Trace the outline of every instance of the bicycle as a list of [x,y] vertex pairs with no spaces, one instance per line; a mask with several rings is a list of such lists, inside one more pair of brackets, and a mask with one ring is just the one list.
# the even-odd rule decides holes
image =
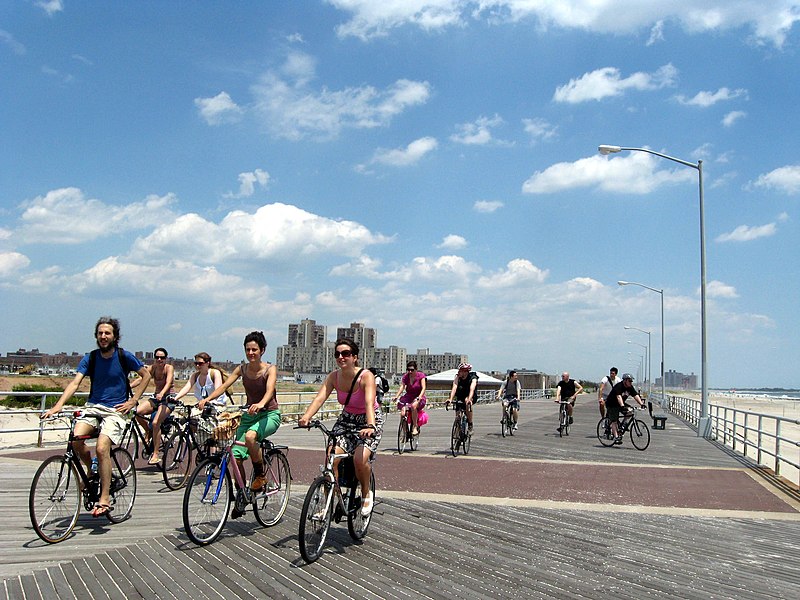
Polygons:
[[[468,455],[471,443],[471,434],[466,413],[465,402],[457,399],[454,404],[454,409],[456,413],[451,433],[451,452],[454,457],[457,455],[460,447],[464,455]],[[449,410],[449,402],[445,404],[446,410]]]
[[192,471],[193,467],[211,456],[214,445],[213,432],[218,423],[212,406],[206,406],[200,415],[191,416],[191,407],[181,402],[177,402],[175,412],[181,412],[185,414],[175,419],[175,426],[170,436],[163,445],[162,452],[161,470],[165,485],[172,490],[177,490],[183,487]]
[[[120,447],[125,448],[134,459],[139,458],[139,446],[141,442],[141,458],[145,460],[149,459],[153,452],[152,436],[146,434],[138,420],[136,413],[136,407],[130,412],[130,418],[126,426],[120,443]],[[161,423],[161,446],[160,450],[163,451],[165,445],[165,441],[169,438],[175,425],[175,419],[172,413]],[[139,418],[149,418],[151,415],[147,415]],[[155,398],[154,393],[151,398]]]
[[561,437],[570,435],[569,434],[570,419],[567,407],[572,403],[568,400],[559,400],[559,425],[558,430],[560,438]]
[[[239,514],[244,514],[248,504],[252,504],[254,514],[258,522],[265,527],[270,527],[278,523],[284,514],[288,505],[291,486],[291,474],[288,461],[284,452],[288,447],[273,444],[268,438],[260,442],[266,483],[262,489],[254,491],[250,487],[254,478],[252,471],[246,483],[233,454],[233,446],[246,446],[235,439],[236,427],[228,421],[221,424],[214,431],[215,442],[219,448],[216,453],[198,464],[190,477],[185,490],[182,509],[184,527],[189,538],[198,545],[208,545],[218,538],[227,521],[232,503]],[[236,482],[236,493],[234,498],[231,471]]]
[[[353,540],[360,541],[366,536],[374,510],[365,516],[361,510],[362,499],[361,486],[355,475],[352,453],[335,454],[337,436],[345,434],[357,434],[358,429],[339,425],[329,430],[320,420],[312,420],[306,429],[319,428],[326,437],[326,463],[321,468],[321,474],[316,477],[310,486],[305,497],[300,517],[299,532],[299,544],[302,557],[308,564],[315,561],[321,556],[332,518],[338,524],[346,515],[349,534]],[[373,469],[370,475],[370,489],[375,506],[375,478]],[[336,459],[340,461],[338,465],[338,480],[334,475],[333,464]],[[370,463],[374,461],[376,454],[372,453]]]
[[418,449],[419,439],[419,433],[420,429],[418,424],[417,433],[413,433],[412,412],[410,406],[403,406],[401,410],[400,419],[398,429],[398,453],[401,454],[404,452],[406,444],[409,445],[410,450],[414,451]]
[[506,437],[506,435],[513,436],[514,434],[514,428],[515,424],[513,420],[513,400],[503,398],[502,402],[503,404],[503,415],[501,421],[501,431],[502,437]]
[[[650,433],[649,428],[644,421],[635,418],[635,410],[631,410],[621,415],[617,422],[619,438],[621,440],[625,433],[629,432],[631,442],[637,450],[643,451],[649,446],[650,440]],[[603,446],[608,447],[613,446],[616,441],[612,433],[611,422],[608,417],[600,418],[597,427],[597,435],[598,439]]]
[[[61,542],[69,536],[75,527],[80,510],[81,498],[86,511],[91,510],[100,499],[100,478],[96,473],[87,474],[82,462],[72,446],[72,441],[98,438],[97,430],[92,434],[76,436],[74,432],[75,424],[83,411],[73,411],[70,421],[70,430],[65,453],[60,456],[51,456],[40,465],[32,481],[29,497],[29,514],[34,530],[43,541],[51,544]],[[111,523],[120,523],[130,517],[137,490],[136,471],[132,456],[123,448],[117,447],[111,450],[112,472],[110,487],[110,509],[105,515]]]

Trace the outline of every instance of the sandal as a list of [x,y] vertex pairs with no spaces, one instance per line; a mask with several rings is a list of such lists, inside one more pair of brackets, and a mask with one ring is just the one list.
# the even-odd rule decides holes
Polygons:
[[150,465],[157,465],[161,463],[161,459],[160,457],[156,455],[152,455],[148,461],[149,466]]
[[373,506],[373,495],[371,491],[362,499],[361,514],[364,518],[371,514]]
[[113,506],[106,504],[97,503],[92,510],[91,513],[94,518],[96,518],[107,515],[113,511]]

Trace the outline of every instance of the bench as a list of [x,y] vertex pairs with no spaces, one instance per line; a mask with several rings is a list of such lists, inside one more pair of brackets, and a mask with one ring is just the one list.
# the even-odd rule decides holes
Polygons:
[[666,421],[668,416],[665,412],[659,409],[655,411],[653,409],[653,403],[650,401],[648,401],[648,411],[650,416],[653,420],[653,430],[664,430]]

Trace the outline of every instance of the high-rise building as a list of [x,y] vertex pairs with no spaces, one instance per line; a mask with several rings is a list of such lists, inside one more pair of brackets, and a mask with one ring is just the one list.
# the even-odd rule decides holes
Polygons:
[[327,327],[322,325],[317,325],[315,320],[309,319],[304,319],[298,324],[289,324],[288,329],[288,346],[298,348],[305,348],[320,347],[324,346],[327,338]]
[[360,323],[351,323],[349,327],[343,327],[337,328],[337,339],[342,338],[349,338],[354,340],[360,347],[364,349],[377,347],[377,333],[375,329],[366,327]]

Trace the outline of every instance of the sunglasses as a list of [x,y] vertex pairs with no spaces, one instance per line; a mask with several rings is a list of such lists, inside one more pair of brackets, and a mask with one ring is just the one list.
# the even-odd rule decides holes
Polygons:
[[407,372],[414,372],[416,369],[412,367],[411,368],[407,368]]
[[203,361],[197,361],[193,363],[196,365],[194,366],[201,366],[205,364],[207,364]]
[[166,360],[167,357],[165,356],[155,356],[155,359],[158,360]]
[[353,356],[353,352],[350,350],[344,350],[342,351],[335,351],[334,353],[334,357],[338,359],[339,357],[348,358],[352,356]]

